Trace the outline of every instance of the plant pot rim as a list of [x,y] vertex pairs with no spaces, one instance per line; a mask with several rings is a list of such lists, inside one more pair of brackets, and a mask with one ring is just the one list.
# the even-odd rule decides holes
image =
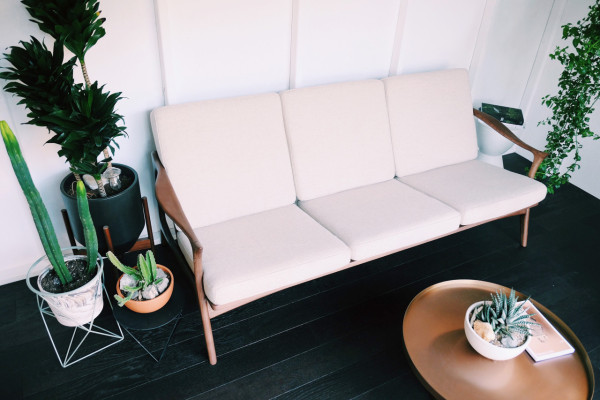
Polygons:
[[[522,345],[515,347],[504,347],[493,344],[486,341],[477,334],[474,330],[472,324],[473,317],[471,315],[476,308],[486,303],[492,302],[489,300],[483,300],[472,304],[467,310],[465,314],[464,324],[465,330],[469,329],[469,332],[465,332],[468,340],[471,345],[478,353],[487,358],[490,358],[496,360],[505,360],[513,358],[517,356],[523,352],[529,344],[532,338],[531,334],[526,336],[528,337]],[[489,357],[487,355],[483,354],[475,347],[482,346],[488,349],[492,352],[507,354],[511,354],[512,356],[505,358],[501,358],[497,359]],[[520,301],[517,303],[522,303],[525,301]],[[475,343],[471,342],[475,340]]]
[[[103,198],[101,197],[88,199],[89,202],[102,202],[109,201],[118,197],[123,196],[131,189],[135,187],[139,179],[138,175],[135,169],[125,164],[113,163],[112,165],[121,169],[126,169],[132,172],[134,179],[130,186],[123,190],[117,193]],[[76,197],[68,193],[65,189],[65,185],[66,181],[74,176],[73,172],[69,172],[61,181],[60,186],[60,190],[63,195],[74,200]]]
[[[156,311],[163,307],[167,303],[171,296],[173,291],[174,285],[174,276],[171,270],[165,266],[161,264],[157,264],[157,267],[161,269],[166,272],[170,279],[169,284],[165,290],[156,297],[152,299],[146,300],[129,300],[123,305],[126,307],[135,312],[142,313],[147,313]],[[144,307],[152,308],[152,303],[158,304],[163,303],[158,307],[150,311],[139,311],[133,308]],[[116,283],[116,289],[118,296],[125,297],[120,289],[120,281],[124,274],[121,274],[118,279]]]
[[[29,269],[26,278],[26,283],[29,289],[34,293],[42,297],[52,298],[59,297],[88,289],[90,287],[94,284],[94,278],[100,274],[102,274],[104,264],[103,259],[99,253],[96,264],[96,273],[91,280],[84,285],[66,292],[56,293],[49,292],[42,288],[38,280],[47,273],[52,267],[47,267],[37,275],[38,289],[34,288],[31,283],[31,279],[34,275],[34,271],[39,264],[48,259],[47,255],[44,255],[37,259]],[[61,248],[62,251],[69,250],[86,250],[86,248],[82,246],[73,246],[69,247],[65,247]],[[65,260],[80,258],[84,258],[87,256],[83,255],[70,254],[65,257]]]

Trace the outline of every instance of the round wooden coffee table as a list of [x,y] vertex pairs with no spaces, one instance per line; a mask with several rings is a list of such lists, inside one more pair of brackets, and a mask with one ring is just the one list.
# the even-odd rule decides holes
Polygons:
[[[431,394],[438,399],[562,399],[591,399],[594,391],[593,369],[588,356],[581,343],[567,325],[546,308],[532,299],[533,303],[569,342],[575,349],[575,353],[536,363],[526,352],[511,360],[503,361],[493,361],[485,358],[473,350],[467,341],[463,326],[466,310],[474,302],[488,298],[490,293],[507,288],[491,283],[472,280],[455,280],[437,284],[425,289],[413,299],[405,314],[403,326],[405,349],[416,375]],[[528,297],[516,292],[520,298]]]

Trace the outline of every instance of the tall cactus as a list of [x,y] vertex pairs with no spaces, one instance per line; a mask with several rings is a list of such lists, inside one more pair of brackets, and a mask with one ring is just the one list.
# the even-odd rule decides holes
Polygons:
[[89,206],[84,181],[77,181],[76,191],[79,216],[83,227],[85,243],[86,244],[88,268],[88,274],[90,274],[94,271],[98,254],[98,241],[96,232],[89,209]]
[[34,184],[27,166],[22,154],[17,140],[6,121],[0,121],[0,131],[6,147],[13,169],[29,205],[34,222],[46,254],[63,286],[72,281],[72,276],[67,268],[52,224],[46,208],[39,193]]

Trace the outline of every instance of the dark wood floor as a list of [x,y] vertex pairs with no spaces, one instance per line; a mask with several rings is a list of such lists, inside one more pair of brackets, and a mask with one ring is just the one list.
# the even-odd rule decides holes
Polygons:
[[[528,249],[518,247],[519,223],[516,217],[491,223],[278,293],[213,319],[214,336],[219,359],[217,366],[210,366],[207,361],[199,314],[190,289],[186,286],[185,314],[162,362],[156,363],[128,336],[119,344],[65,369],[61,368],[52,349],[32,295],[22,281],[0,287],[0,367],[0,398],[7,399],[406,399],[429,399],[428,395],[411,372],[402,350],[402,318],[408,303],[421,290],[440,281],[465,278],[492,281],[527,293],[552,310],[570,326],[585,346],[594,365],[596,382],[600,376],[600,265],[599,260],[600,200],[568,184],[533,210]],[[144,336],[153,350],[158,351],[166,339],[169,330],[163,329]],[[523,171],[526,161],[518,156],[510,155],[504,159],[508,169]],[[167,249],[161,247],[157,259],[162,264],[176,263]],[[184,281],[179,266],[174,266],[176,279]],[[99,319],[109,321],[110,314]]]

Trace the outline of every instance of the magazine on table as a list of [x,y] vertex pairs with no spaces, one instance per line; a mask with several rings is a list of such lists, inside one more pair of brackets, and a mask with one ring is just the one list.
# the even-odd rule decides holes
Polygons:
[[529,345],[526,350],[533,359],[537,362],[573,353],[575,350],[571,345],[532,303],[528,300],[524,305],[529,314],[536,314],[533,318],[539,325],[533,326],[531,330],[533,334]]

